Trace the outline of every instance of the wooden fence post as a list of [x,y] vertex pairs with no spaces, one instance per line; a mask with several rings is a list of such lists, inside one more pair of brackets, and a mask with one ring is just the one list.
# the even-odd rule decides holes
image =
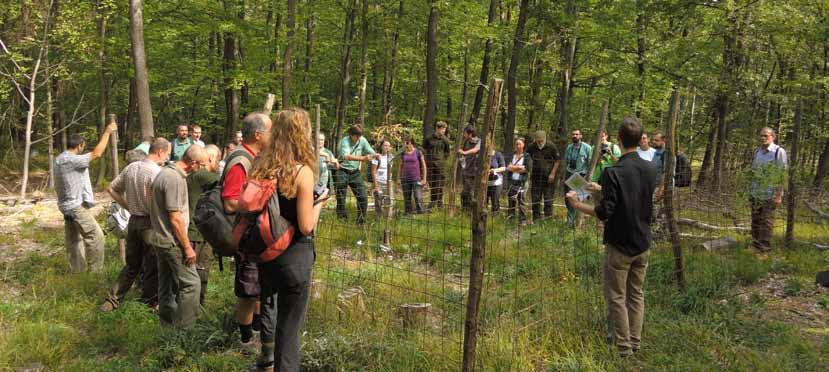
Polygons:
[[674,192],[674,182],[676,163],[676,126],[679,104],[679,94],[677,88],[674,88],[671,96],[669,109],[668,126],[666,136],[664,156],[664,190],[663,195],[664,203],[663,207],[669,233],[670,240],[674,257],[675,269],[674,273],[676,282],[680,291],[685,291],[686,286],[684,274],[684,262],[679,233],[678,228],[677,218],[674,212],[675,207]]
[[609,103],[608,99],[603,100],[602,112],[599,121],[599,125],[593,143],[593,150],[586,178],[587,182],[592,182],[592,177],[601,155],[601,133],[606,129],[606,125],[609,108]]
[[791,132],[792,137],[788,167],[788,192],[786,196],[787,208],[787,219],[784,246],[789,249],[793,248],[795,223],[796,215],[796,199],[798,193],[796,179],[796,169],[798,165],[799,147],[799,139],[802,117],[802,103],[799,99],[796,106],[794,125]]
[[[113,180],[117,177],[120,171],[118,156],[118,135],[117,130],[112,132],[111,131],[110,140],[112,179]],[[123,238],[118,239],[119,255],[122,264],[126,264],[126,240]],[[114,114],[109,114],[108,117],[107,124],[117,123],[117,116]]]
[[475,364],[477,340],[479,321],[480,301],[482,292],[486,242],[486,228],[487,218],[486,203],[487,177],[490,168],[489,154],[494,145],[493,141],[496,118],[500,104],[503,83],[502,79],[492,78],[489,85],[490,89],[481,140],[480,150],[477,159],[481,170],[476,177],[476,184],[477,188],[472,205],[471,227],[472,231],[472,249],[470,261],[470,279],[467,300],[467,308],[465,322],[462,372],[470,372],[475,370]]
[[459,163],[459,159],[458,152],[461,148],[463,141],[463,131],[468,109],[468,104],[464,103],[462,107],[461,113],[456,134],[455,145],[454,151],[451,152],[450,157],[450,161],[452,165],[452,171],[450,175],[451,179],[450,183],[451,187],[449,191],[449,210],[450,216],[454,216],[457,211],[456,209],[457,183]]

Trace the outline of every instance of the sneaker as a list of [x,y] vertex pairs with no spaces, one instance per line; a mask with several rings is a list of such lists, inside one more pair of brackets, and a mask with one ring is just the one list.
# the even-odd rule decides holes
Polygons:
[[115,306],[110,301],[106,301],[100,305],[98,309],[99,309],[100,312],[106,313],[115,310]]
[[260,346],[258,340],[252,337],[248,342],[242,342],[240,339],[240,349],[243,354],[249,355],[253,355],[259,352]]

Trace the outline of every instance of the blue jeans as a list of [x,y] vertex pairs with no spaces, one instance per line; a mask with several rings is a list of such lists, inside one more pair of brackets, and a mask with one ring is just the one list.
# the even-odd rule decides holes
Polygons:
[[424,213],[424,210],[422,198],[422,186],[419,181],[402,181],[402,187],[404,202],[404,209],[407,214],[414,212],[420,213]]

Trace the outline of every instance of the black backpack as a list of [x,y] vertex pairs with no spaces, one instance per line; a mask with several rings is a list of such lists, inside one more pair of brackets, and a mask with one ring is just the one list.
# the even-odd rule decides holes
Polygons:
[[246,150],[241,148],[236,150],[228,157],[220,179],[213,188],[205,192],[198,200],[193,216],[193,221],[205,240],[212,248],[215,255],[219,257],[233,257],[237,252],[238,248],[234,240],[233,233],[235,222],[235,216],[226,214],[224,210],[224,205],[221,195],[225,178],[230,169],[237,164],[241,164],[247,173],[250,168],[254,157]]
[[692,172],[691,165],[689,159],[685,155],[681,154],[676,154],[675,179],[675,187],[686,187],[690,186],[692,177]]

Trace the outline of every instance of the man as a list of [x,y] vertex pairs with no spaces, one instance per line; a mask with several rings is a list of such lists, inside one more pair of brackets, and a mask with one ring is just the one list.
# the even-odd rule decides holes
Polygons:
[[205,143],[201,140],[202,134],[202,129],[198,124],[194,124],[189,127],[190,133],[190,137],[192,141],[192,144],[196,144],[205,147]]
[[243,142],[243,135],[242,131],[237,131],[235,135],[235,145],[238,146],[242,144]]
[[600,143],[601,146],[600,151],[600,157],[595,170],[592,175],[592,181],[596,183],[599,179],[603,170],[613,165],[621,155],[621,151],[617,145],[609,141],[607,130],[602,130],[600,137],[601,138]]
[[[582,133],[578,128],[571,132],[571,143],[566,147],[564,155],[565,167],[565,180],[569,179],[572,175],[577,173],[586,178],[586,176],[592,153],[592,147],[588,144],[582,142]],[[576,224],[578,213],[570,204],[566,198],[565,203],[568,211],[567,218],[567,222],[572,225]],[[571,191],[570,188],[564,184],[565,192]]]
[[443,189],[445,181],[445,161],[450,152],[451,147],[451,143],[446,135],[447,123],[443,121],[438,121],[436,125],[435,133],[429,137],[425,139],[423,144],[429,179],[428,184],[430,188],[430,202],[428,208],[438,207],[442,207],[443,201]]
[[175,161],[180,160],[189,147],[193,144],[192,140],[189,136],[189,130],[188,125],[184,124],[178,126],[177,132],[177,136],[172,142],[172,151],[170,160]]
[[650,147],[650,145],[647,133],[643,133],[639,145],[637,148],[637,152],[640,157],[644,160],[651,162],[653,162],[656,151],[654,148]]
[[164,160],[169,159],[170,143],[162,137],[154,140],[149,149],[150,154],[143,160],[128,165],[112,182],[107,191],[118,204],[129,211],[130,217],[127,227],[126,264],[122,270],[104,302],[100,307],[100,311],[107,312],[119,307],[135,280],[143,270],[143,282],[141,296],[141,301],[149,307],[155,307],[158,302],[158,291],[157,260],[156,253],[144,242],[144,233],[152,228],[150,217],[152,184],[155,178],[160,171]]
[[540,130],[535,132],[534,137],[534,142],[529,145],[526,151],[533,161],[530,172],[531,188],[531,197],[533,221],[540,220],[542,207],[542,195],[543,197],[543,209],[545,218],[553,216],[553,198],[555,187],[554,183],[559,164],[559,152],[555,146],[546,146],[546,131]]
[[751,181],[749,197],[751,208],[751,226],[752,246],[763,253],[771,250],[771,240],[773,232],[774,218],[774,211],[782,202],[788,162],[786,151],[775,143],[776,135],[771,128],[765,127],[760,130],[761,147],[754,154],[751,169]]
[[[253,158],[268,145],[270,138],[270,133],[272,122],[268,115],[261,113],[250,113],[243,119],[242,128],[242,142],[232,154],[228,156],[222,178],[222,191],[221,195],[226,214],[235,214],[238,207],[238,201],[247,178],[247,174]],[[250,353],[256,353],[258,346],[253,338],[254,331],[260,330],[259,302],[260,290],[257,265],[241,255],[237,255],[234,260],[235,265],[234,292],[237,298],[236,320],[240,330],[240,345],[243,351]]]
[[187,234],[190,221],[186,178],[188,174],[195,172],[207,164],[207,156],[204,148],[200,146],[191,146],[181,158],[164,166],[154,179],[152,187],[152,198],[150,211],[151,229],[146,235],[146,239],[158,255],[158,296],[159,306],[158,315],[163,324],[179,327],[188,327],[194,324],[198,316],[199,308],[200,281],[196,268],[196,253],[191,244]]
[[85,147],[84,138],[78,134],[70,135],[67,141],[67,150],[60,154],[55,160],[54,166],[58,207],[65,219],[65,237],[71,272],[81,272],[87,270],[93,272],[100,272],[103,266],[104,254],[104,235],[94,216],[90,211],[94,203],[94,196],[89,175],[89,168],[90,162],[101,157],[106,149],[111,133],[117,130],[117,124],[111,123],[106,128],[101,138],[92,152],[83,154]]
[[357,200],[357,224],[363,224],[365,220],[365,215],[367,207],[367,197],[362,175],[360,171],[361,167],[361,163],[379,158],[378,156],[364,137],[362,127],[358,125],[354,125],[349,128],[348,135],[342,138],[338,148],[338,158],[341,166],[337,169],[336,186],[336,198],[337,202],[336,207],[338,217],[343,218],[347,218],[346,204],[346,194],[349,187]]
[[142,142],[133,149],[142,151],[145,155],[149,155],[151,144],[155,141],[155,137],[151,136],[147,136],[143,137]]
[[464,130],[462,147],[457,151],[460,157],[462,182],[461,203],[461,208],[470,208],[477,186],[474,181],[479,169],[478,158],[478,154],[480,151],[480,138],[477,137],[475,127],[469,124]]
[[618,139],[625,149],[618,162],[604,171],[600,179],[600,184],[589,183],[588,190],[602,192],[601,201],[595,207],[579,201],[575,191],[567,192],[567,199],[572,206],[582,212],[596,217],[604,222],[603,242],[606,251],[603,267],[603,288],[608,308],[608,330],[621,356],[628,357],[639,350],[641,345],[641,333],[644,316],[644,297],[642,289],[648,264],[648,252],[651,240],[650,226],[654,185],[650,180],[655,177],[655,168],[636,154],[636,147],[641,138],[642,128],[638,120],[633,118],[625,118],[618,131]]
[[219,160],[221,153],[220,149],[215,145],[206,145],[205,149],[208,159],[206,167],[200,169],[196,172],[189,174],[186,179],[188,192],[188,205],[191,218],[188,230],[188,236],[195,251],[197,256],[196,269],[200,279],[200,288],[199,303],[204,306],[207,289],[209,272],[212,255],[213,255],[211,246],[205,241],[192,219],[196,205],[199,199],[204,192],[212,188],[219,179],[219,174],[217,173]]
[[325,147],[325,142],[326,136],[324,133],[320,132],[318,136],[319,160],[319,179],[316,185],[330,189],[333,184],[333,171],[337,169],[339,166],[338,160],[330,150]]

